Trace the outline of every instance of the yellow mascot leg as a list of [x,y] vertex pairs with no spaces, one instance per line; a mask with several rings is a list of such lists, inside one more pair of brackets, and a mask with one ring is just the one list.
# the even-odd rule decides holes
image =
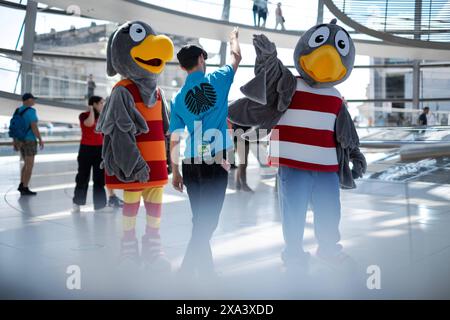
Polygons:
[[131,260],[136,263],[140,262],[139,261],[139,249],[135,231],[136,221],[136,217],[138,213],[142,191],[129,191],[125,190],[124,193],[123,220],[123,235],[121,243],[121,260]]
[[142,194],[146,210],[146,217],[147,221],[146,232],[142,239],[142,257],[145,264],[151,268],[155,268],[159,271],[170,271],[171,266],[162,249],[160,234],[161,211],[164,187],[152,187],[144,190]]

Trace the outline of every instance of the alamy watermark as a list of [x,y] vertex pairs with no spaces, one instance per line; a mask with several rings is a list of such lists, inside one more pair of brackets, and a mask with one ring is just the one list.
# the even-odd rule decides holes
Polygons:
[[77,265],[71,265],[67,267],[66,272],[69,275],[66,280],[66,288],[69,290],[81,290],[81,268]]
[[373,289],[380,290],[381,288],[381,268],[377,265],[372,265],[368,266],[366,271],[369,276],[367,279],[366,284],[368,289],[371,290],[375,290]]

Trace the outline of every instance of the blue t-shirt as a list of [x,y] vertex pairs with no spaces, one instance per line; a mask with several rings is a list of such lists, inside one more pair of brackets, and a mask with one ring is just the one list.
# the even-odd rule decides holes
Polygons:
[[[25,112],[22,116],[25,121],[27,128],[29,128],[25,137],[26,142],[27,141],[36,141],[36,138],[31,128],[31,123],[36,122],[38,122],[37,114],[35,108],[31,108]],[[18,111],[19,113],[23,111],[26,107],[27,106],[21,106]]]
[[230,135],[227,129],[228,105],[228,96],[230,88],[234,78],[234,70],[229,64],[213,72],[208,74],[198,71],[188,75],[184,85],[176,95],[171,102],[170,133],[177,131],[182,132],[187,127],[188,134],[186,145],[185,158],[204,157],[208,154],[213,156],[221,151],[229,149],[233,146]]

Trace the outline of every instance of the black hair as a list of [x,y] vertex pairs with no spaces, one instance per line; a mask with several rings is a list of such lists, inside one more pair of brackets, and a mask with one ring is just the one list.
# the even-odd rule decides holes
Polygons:
[[89,99],[88,104],[89,106],[93,106],[94,104],[95,103],[99,103],[102,99],[103,101],[103,98],[99,96],[91,96]]
[[198,65],[198,58],[200,55],[196,57],[191,57],[183,61],[182,64],[180,61],[180,65],[188,71],[192,69]]
[[424,110],[429,110],[431,109],[427,106],[422,109]]
[[178,52],[177,57],[181,66],[182,67],[187,70],[191,70],[197,66],[198,64],[198,58],[202,55],[206,61],[207,57],[208,59],[208,55],[206,51],[196,45],[186,45],[181,48],[182,49]]
[[[89,99],[88,104],[89,106],[93,106],[95,102],[96,103],[100,103],[99,102],[104,99],[103,98],[99,96],[91,96]],[[94,108],[94,115],[97,120],[99,116],[100,115],[98,111]]]

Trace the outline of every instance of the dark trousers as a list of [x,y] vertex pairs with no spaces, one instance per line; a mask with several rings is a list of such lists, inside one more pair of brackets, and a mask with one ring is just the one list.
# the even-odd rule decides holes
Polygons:
[[263,10],[260,9],[258,12],[258,27],[262,26],[260,22],[262,17],[263,20],[263,24],[262,25],[264,28],[266,24],[267,15],[267,11]]
[[99,167],[102,160],[101,154],[102,152],[102,146],[94,146],[80,145],[78,157],[78,172],[76,176],[76,185],[74,193],[73,203],[80,205],[85,205],[92,167],[93,175],[93,195],[94,209],[97,210],[106,206],[106,200],[105,183],[104,170]]
[[220,214],[223,204],[228,181],[228,173],[220,164],[189,164],[183,163],[182,169],[183,175],[183,180],[186,187],[190,202],[193,217],[192,220],[193,225],[191,238],[186,251],[182,266],[182,271],[197,271],[202,274],[207,274],[214,271],[213,259],[210,244],[210,240],[218,224]]

